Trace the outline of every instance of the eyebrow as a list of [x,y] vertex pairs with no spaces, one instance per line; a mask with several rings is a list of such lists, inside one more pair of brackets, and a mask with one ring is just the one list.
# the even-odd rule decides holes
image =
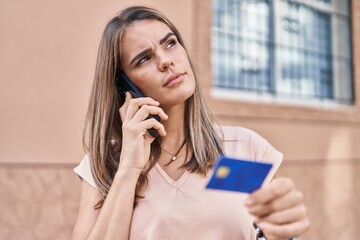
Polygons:
[[160,45],[164,43],[170,36],[174,35],[174,33],[170,32],[168,33],[159,41]]
[[[149,52],[152,50],[149,48],[146,49],[137,54],[131,61],[129,65],[130,65],[135,61],[140,58],[141,58]],[[160,46],[161,45],[170,37],[176,34],[172,33],[174,32],[170,32],[166,34],[159,42]]]

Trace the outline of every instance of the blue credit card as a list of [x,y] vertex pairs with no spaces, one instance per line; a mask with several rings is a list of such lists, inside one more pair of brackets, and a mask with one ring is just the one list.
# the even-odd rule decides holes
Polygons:
[[221,157],[218,162],[208,183],[206,187],[212,189],[217,189],[224,190],[241,192],[246,193],[250,193],[260,188],[267,176],[272,167],[272,164],[260,162],[249,161],[243,160],[224,157]]

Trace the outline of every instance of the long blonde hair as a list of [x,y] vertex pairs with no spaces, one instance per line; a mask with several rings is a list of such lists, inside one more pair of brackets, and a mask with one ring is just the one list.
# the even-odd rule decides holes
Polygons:
[[[185,48],[184,43],[176,27],[161,13],[151,8],[140,6],[126,8],[109,21],[103,33],[98,52],[95,75],[90,98],[83,134],[83,144],[84,148],[91,160],[91,169],[97,186],[104,199],[94,207],[99,209],[102,205],[112,184],[113,179],[118,168],[121,150],[122,132],[122,122],[118,110],[122,105],[124,100],[120,98],[117,91],[116,72],[121,64],[121,59],[120,55],[121,47],[121,37],[125,28],[136,21],[147,20],[151,19],[160,21],[167,25],[175,35],[181,45]],[[195,79],[196,84],[194,93],[190,98],[186,100],[185,113],[185,133],[187,149],[191,149],[192,158],[183,167],[192,172],[206,174],[209,169],[213,167],[214,163],[219,155],[223,153],[218,135],[213,125],[213,118],[204,101],[204,98],[199,89],[197,81]],[[160,155],[160,148],[161,138],[158,137],[151,145],[150,162],[150,167],[142,172],[139,178],[135,192],[135,204],[141,197],[139,193],[147,184],[147,173],[156,163]],[[110,143],[113,138],[117,144],[115,147]]]

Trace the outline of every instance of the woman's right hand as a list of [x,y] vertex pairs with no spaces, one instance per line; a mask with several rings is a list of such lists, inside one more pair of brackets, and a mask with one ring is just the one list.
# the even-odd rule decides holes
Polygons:
[[153,128],[157,130],[160,136],[165,136],[166,132],[162,123],[153,118],[146,119],[149,114],[158,115],[161,120],[167,120],[168,117],[163,110],[159,107],[160,103],[149,97],[139,98],[133,98],[129,92],[126,92],[125,102],[119,110],[121,118],[123,123],[122,128],[123,137],[122,142],[122,148],[120,156],[120,163],[119,168],[123,167],[128,168],[133,168],[137,170],[142,170],[148,161],[150,154],[150,146],[155,138],[150,135],[147,130]]

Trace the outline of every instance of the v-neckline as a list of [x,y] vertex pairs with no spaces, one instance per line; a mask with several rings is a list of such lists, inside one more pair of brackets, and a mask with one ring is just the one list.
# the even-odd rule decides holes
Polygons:
[[160,165],[159,163],[156,163],[155,166],[156,169],[159,173],[166,181],[167,182],[171,185],[178,188],[179,187],[180,187],[185,180],[188,175],[188,171],[187,170],[182,174],[178,180],[176,180],[172,179]]

